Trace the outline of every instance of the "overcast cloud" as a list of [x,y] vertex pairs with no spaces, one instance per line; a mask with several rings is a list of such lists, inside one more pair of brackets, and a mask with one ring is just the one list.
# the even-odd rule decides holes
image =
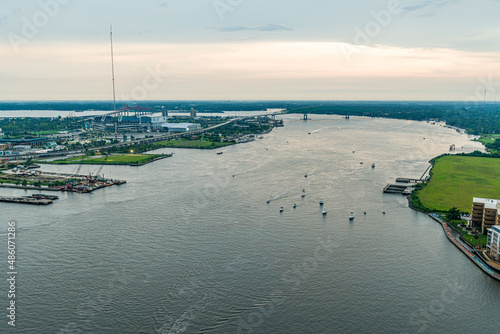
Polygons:
[[[147,1],[81,0],[3,0],[0,9],[0,52],[4,61],[0,65],[2,100],[63,99],[108,99],[111,95],[110,83],[109,26],[113,25],[117,85],[124,99],[318,99],[464,100],[473,92],[482,76],[499,76],[500,24],[497,17],[500,10],[500,0],[449,0],[389,1],[369,0],[333,1],[315,0],[151,0]],[[154,85],[147,79],[151,69],[155,69],[156,80]]]

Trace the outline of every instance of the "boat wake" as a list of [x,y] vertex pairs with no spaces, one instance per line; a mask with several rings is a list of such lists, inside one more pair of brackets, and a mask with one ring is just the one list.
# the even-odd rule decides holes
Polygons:
[[328,126],[328,127],[324,127],[314,130],[310,132],[312,134],[317,133],[326,129],[329,129],[334,127]]
[[276,194],[271,196],[269,200],[266,202],[270,203],[273,201],[279,200],[291,197],[297,194],[297,192],[295,191],[291,192],[291,191],[289,192]]

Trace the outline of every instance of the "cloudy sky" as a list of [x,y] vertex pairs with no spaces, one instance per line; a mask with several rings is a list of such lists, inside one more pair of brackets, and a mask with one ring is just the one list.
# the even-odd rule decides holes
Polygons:
[[482,99],[485,91],[488,100],[495,100],[500,82],[500,0],[200,0],[2,0],[0,6],[0,76],[0,99],[5,100],[108,100],[112,98],[110,49],[110,27],[112,23],[115,60],[116,94],[118,100],[302,100],[451,100]]

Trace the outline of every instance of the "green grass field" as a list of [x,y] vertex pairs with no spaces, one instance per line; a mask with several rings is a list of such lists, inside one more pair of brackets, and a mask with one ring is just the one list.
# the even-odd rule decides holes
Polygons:
[[41,163],[58,164],[99,164],[120,165],[141,164],[162,156],[163,155],[151,154],[116,154],[118,155],[103,156],[99,156],[77,157],[60,160],[50,161],[52,162],[37,161]]
[[496,199],[500,198],[500,159],[464,156],[446,156],[437,160],[435,165],[432,170],[432,178],[428,185],[418,193],[421,203],[428,208],[437,211],[446,211],[455,206],[462,211],[470,213],[472,204],[473,197],[495,198]]
[[482,235],[477,238],[479,239],[474,239],[476,238],[472,235],[464,234],[461,236],[474,246],[478,246],[480,245],[484,248],[487,242],[487,237],[486,235]]
[[478,139],[476,140],[484,144],[486,144],[493,143],[496,139],[500,138],[500,135],[498,134],[492,134],[488,135],[485,135],[481,137]]
[[31,134],[36,135],[48,135],[57,134],[61,131],[53,130],[49,130],[45,131],[41,131],[35,132],[31,132]]

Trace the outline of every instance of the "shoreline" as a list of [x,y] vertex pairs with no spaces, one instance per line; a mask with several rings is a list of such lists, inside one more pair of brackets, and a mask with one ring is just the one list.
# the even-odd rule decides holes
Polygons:
[[472,253],[468,250],[452,236],[448,226],[447,222],[440,218],[437,214],[433,213],[429,213],[428,216],[437,222],[441,225],[449,241],[451,242],[458,248],[472,261],[484,272],[490,276],[500,282],[500,274],[496,273],[488,264],[483,262],[478,256]]
[[[449,241],[453,243],[458,248],[486,274],[500,282],[500,273],[499,269],[492,266],[481,256],[481,251],[479,250],[460,235],[459,237],[452,236],[451,229],[446,220],[440,217],[435,211],[435,209],[430,209],[424,206],[421,208],[427,210],[425,211],[417,208],[413,205],[411,196],[407,196],[408,207],[413,210],[426,214],[441,225]],[[429,175],[431,175],[438,159],[445,156],[450,155],[445,153],[430,160],[430,168]],[[462,243],[456,239],[462,240]]]
[[[110,162],[112,163],[104,162],[97,162],[99,161],[94,162],[90,161],[91,162],[81,161],[81,160],[73,162],[62,162],[58,163],[53,161],[45,161],[37,160],[37,163],[48,165],[91,165],[114,166],[142,166],[163,159],[172,157],[173,153],[169,154],[165,154],[156,157],[150,160],[145,161],[140,163],[136,163],[130,162],[131,163],[121,162]],[[144,153],[139,153],[142,154]]]
[[51,188],[47,187],[40,187],[30,186],[26,186],[11,184],[0,184],[0,188],[22,189],[25,190],[31,190],[50,191],[60,191],[60,189]]

